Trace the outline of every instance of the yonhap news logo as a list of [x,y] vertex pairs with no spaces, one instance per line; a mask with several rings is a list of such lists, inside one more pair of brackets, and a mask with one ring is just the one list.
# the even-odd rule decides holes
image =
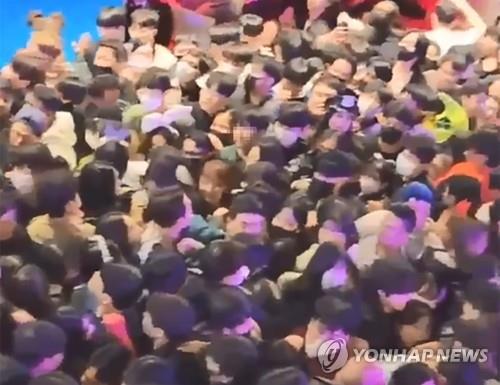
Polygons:
[[346,363],[348,359],[347,343],[343,338],[337,338],[339,339],[328,340],[324,342],[319,346],[317,354],[317,358],[324,373],[331,373],[343,367]]
[[[407,363],[424,362],[431,360],[438,362],[458,363],[459,362],[476,362],[483,363],[489,360],[488,349],[449,348],[448,349],[384,349],[380,350],[374,349],[352,349],[352,359],[357,362],[362,362],[372,363],[377,362],[398,363]],[[339,338],[324,341],[319,347],[317,351],[317,359],[324,373],[331,373],[342,368],[347,362],[349,358],[346,340]]]

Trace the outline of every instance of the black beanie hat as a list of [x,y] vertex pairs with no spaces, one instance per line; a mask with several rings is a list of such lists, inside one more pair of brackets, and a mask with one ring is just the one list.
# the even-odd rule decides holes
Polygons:
[[162,330],[168,338],[174,339],[185,337],[191,333],[196,321],[196,316],[195,312],[187,300],[179,296],[162,293],[153,293],[148,299],[146,305],[146,311],[150,314],[153,326]]
[[28,369],[24,366],[15,360],[8,356],[0,355],[0,374],[1,372],[0,381],[0,385],[27,385],[30,379],[30,375]]
[[257,361],[258,357],[258,352],[256,347],[252,341],[244,337],[238,336],[221,336],[221,337],[214,339],[207,348],[207,357],[211,357],[219,366],[220,370],[220,374],[231,377],[234,377],[242,373],[246,368],[252,368]]
[[104,292],[112,298],[113,305],[119,309],[121,309],[129,306],[139,298],[142,292],[143,284],[142,276],[139,269],[130,265],[114,263],[107,263],[102,266],[101,275],[104,287]]
[[34,378],[30,383],[30,385],[79,385],[73,378],[66,374],[62,372],[57,371],[38,377]]
[[150,253],[146,262],[141,268],[144,280],[145,288],[149,290],[150,293],[159,292],[175,294],[185,282],[187,275],[187,266],[182,256],[177,253],[165,250],[162,248],[156,248]]

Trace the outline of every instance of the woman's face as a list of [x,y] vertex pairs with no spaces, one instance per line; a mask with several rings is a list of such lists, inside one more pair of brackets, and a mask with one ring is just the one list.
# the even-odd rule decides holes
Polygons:
[[130,244],[140,244],[143,230],[141,226],[131,217],[127,215],[124,215],[123,220],[125,224],[127,227],[127,234],[128,240]]
[[225,189],[224,186],[219,183],[220,181],[218,175],[217,176],[218,171],[216,167],[209,164],[206,164],[203,168],[199,181],[199,185],[198,185],[200,192],[204,199],[213,204],[218,204],[223,193]]
[[379,236],[379,242],[384,246],[396,249],[402,247],[407,244],[409,236],[404,223],[401,219],[394,215],[391,215],[386,219],[382,225],[382,230]]
[[261,76],[257,77],[254,78],[254,80],[253,93],[261,97],[266,97],[270,95],[273,87],[275,83],[274,79],[266,73],[262,72]]
[[333,114],[329,121],[329,127],[334,130],[340,132],[338,133],[343,133],[347,132],[351,129],[352,123],[352,116],[349,112],[343,111],[338,111]]

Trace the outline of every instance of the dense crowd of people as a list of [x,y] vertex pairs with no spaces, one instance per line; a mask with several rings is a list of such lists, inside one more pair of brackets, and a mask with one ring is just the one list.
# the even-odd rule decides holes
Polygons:
[[[26,48],[20,49],[0,73],[0,385],[498,385],[500,334],[500,22],[487,23],[466,0],[423,1],[319,0],[187,1],[143,0],[103,9],[97,18],[98,42],[85,33],[73,46],[77,59],[68,63],[63,52],[63,16],[32,12],[29,19],[33,32]],[[486,360],[450,362],[429,355],[419,362],[356,359],[356,351],[370,348],[428,352],[443,349],[486,349]],[[329,371],[324,343],[344,343],[346,364]]]

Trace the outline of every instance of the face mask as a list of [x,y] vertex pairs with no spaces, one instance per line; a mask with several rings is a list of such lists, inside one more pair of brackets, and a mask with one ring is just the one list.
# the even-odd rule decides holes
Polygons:
[[141,104],[145,107],[147,111],[153,111],[161,107],[163,102],[162,98],[152,98],[148,96],[143,96],[138,98]]
[[218,136],[217,137],[225,147],[230,145],[233,144],[233,135],[230,133],[226,134],[218,133],[214,135]]
[[380,182],[371,177],[362,175],[359,180],[361,192],[364,194],[370,194],[378,192],[380,189]]
[[9,178],[12,184],[16,189],[19,193],[24,194],[30,193],[33,189],[34,184],[33,179],[31,172],[28,168],[19,168],[15,167],[12,171],[8,172],[6,176]]
[[289,130],[279,124],[275,126],[275,133],[277,138],[284,147],[289,147],[296,143],[298,139],[298,137],[294,131],[290,130]]
[[404,177],[408,177],[414,174],[415,171],[418,166],[418,163],[417,163],[404,152],[403,152],[398,155],[398,156],[396,160],[396,170],[397,174]]

